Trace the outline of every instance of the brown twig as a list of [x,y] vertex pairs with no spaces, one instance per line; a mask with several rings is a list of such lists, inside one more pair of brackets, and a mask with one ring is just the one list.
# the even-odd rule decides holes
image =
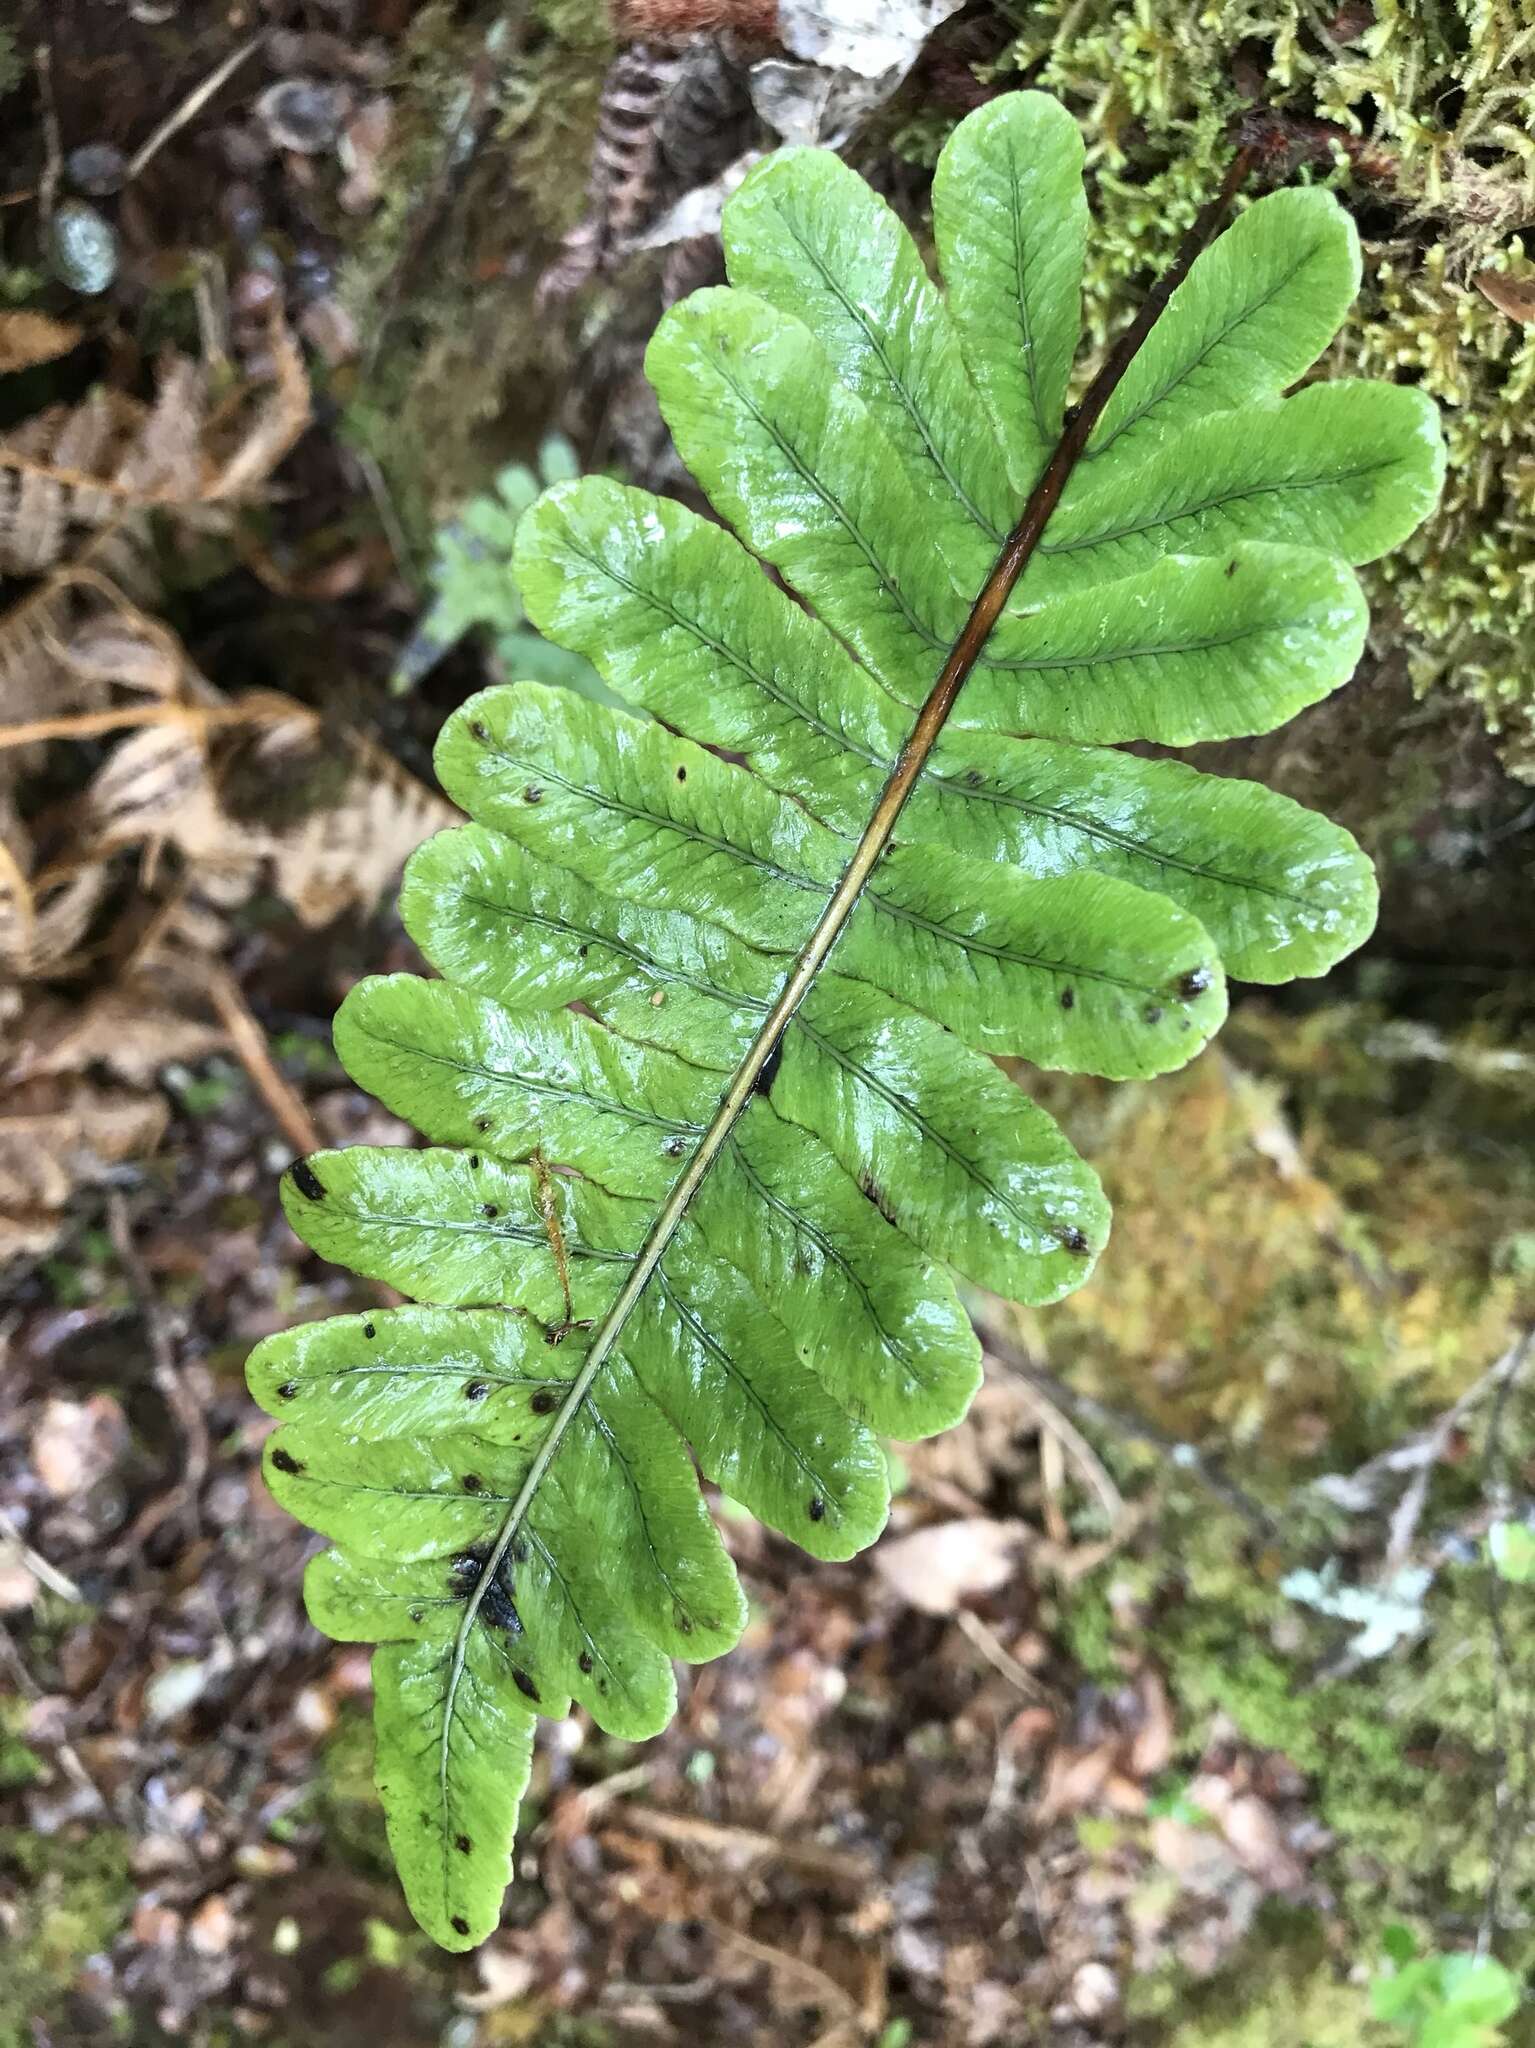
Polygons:
[[[60,1737],[52,1741],[51,1746],[65,1774],[78,1789],[88,1795],[100,1812],[110,1820],[113,1813],[108,1801],[74,1747],[67,1739]],[[9,1667],[17,1691],[26,1699],[34,1702],[43,1697],[43,1692],[26,1663],[8,1627],[0,1621],[0,1661]]]
[[192,120],[234,72],[259,50],[265,38],[264,30],[235,49],[163,119],[129,161],[124,176],[126,184],[136,180],[154,157],[169,140]]
[[624,1824],[684,1848],[694,1848],[737,1863],[772,1862],[856,1892],[870,1885],[876,1874],[869,1860],[850,1852],[827,1848],[810,1841],[794,1840],[735,1825],[717,1823],[631,1803],[624,1809]]
[[323,1148],[322,1140],[309,1115],[306,1106],[271,1058],[265,1032],[249,1007],[237,982],[227,969],[216,966],[208,969],[203,982],[234,1051],[291,1147],[300,1158]]
[[251,723],[318,722],[318,714],[276,693],[255,692],[235,705],[215,706],[169,703],[122,707],[97,713],[63,715],[0,728],[0,750],[60,738],[91,739],[121,729],[176,725],[199,731],[215,727]]
[[51,221],[62,169],[63,156],[58,117],[52,82],[52,48],[47,42],[39,42],[35,57],[45,142],[45,165],[38,186],[39,214],[45,230]]
[[1276,1535],[1276,1526],[1270,1513],[1226,1474],[1217,1462],[1195,1446],[1171,1436],[1138,1414],[1113,1406],[1071,1387],[1032,1361],[1014,1341],[988,1325],[977,1326],[985,1352],[1063,1412],[1157,1451],[1179,1471],[1190,1476],[1268,1541]]
[[1057,1697],[1008,1651],[995,1632],[973,1611],[961,1607],[955,1614],[956,1625],[985,1661],[1022,1695],[1035,1702],[1059,1706]]
[[792,1953],[767,1944],[719,1919],[709,1916],[701,1922],[719,1939],[757,1961],[802,1981],[821,2005],[839,2016],[831,2034],[834,2039],[839,2030],[855,2026],[858,2018],[858,2007],[854,1996],[819,1966]]

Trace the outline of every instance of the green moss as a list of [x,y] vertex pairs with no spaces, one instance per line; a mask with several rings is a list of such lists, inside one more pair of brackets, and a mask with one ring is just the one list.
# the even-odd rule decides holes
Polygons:
[[443,0],[415,12],[391,80],[396,122],[383,168],[383,201],[360,233],[352,235],[340,291],[366,337],[383,333],[358,387],[343,392],[347,431],[380,465],[405,534],[424,562],[437,524],[489,482],[503,461],[531,453],[551,408],[561,345],[559,324],[535,317],[531,296],[541,266],[581,211],[598,98],[612,46],[603,11],[584,0],[536,0],[521,20],[505,9],[467,12]]
[[345,1862],[371,1877],[390,1878],[394,1870],[374,1781],[374,1736],[371,1718],[364,1710],[344,1714],[324,1744],[312,1793],[315,1810],[332,1850]]
[[[1000,10],[1019,33],[983,77],[1002,88],[1028,82],[1057,95],[1081,119],[1096,180],[1096,232],[1086,284],[1088,322],[1095,341],[1120,324],[1210,192],[1230,154],[1231,123],[1257,105],[1294,119],[1293,148],[1276,152],[1272,177],[1310,176],[1331,183],[1359,217],[1366,239],[1365,287],[1327,367],[1334,373],[1411,378],[1443,403],[1452,458],[1441,511],[1387,567],[1367,573],[1386,636],[1403,643],[1417,688],[1446,684],[1476,704],[1516,770],[1535,777],[1535,337],[1488,302],[1473,280],[1487,270],[1530,271],[1514,230],[1535,208],[1535,46],[1522,0],[1319,0],[1291,9],[1251,1],[1043,0]],[[896,129],[896,146],[912,160],[930,164],[952,121],[918,108]],[[1308,125],[1320,121],[1344,131],[1339,141]]]
[[[1115,1235],[1094,1279],[1047,1314],[1022,1317],[1028,1345],[1087,1391],[1133,1406],[1173,1437],[1240,1456],[1255,1482],[1284,1485],[1316,1461],[1336,1470],[1450,1404],[1522,1328],[1528,1312],[1522,1245],[1535,1230],[1535,1103],[1512,1031],[1487,1006],[1474,1023],[1423,1035],[1427,1050],[1375,1003],[1332,1004],[1300,1017],[1263,998],[1248,998],[1235,1013],[1222,1043],[1178,1074],[1133,1086],[1022,1076],[1102,1172],[1116,1215]],[[1394,1030],[1399,1056],[1381,1057]]]
[[1292,1912],[1267,1912],[1240,1969],[1195,1988],[1179,1987],[1176,2024],[1170,2036],[1178,2048],[1380,2048],[1399,2037],[1370,2019],[1365,1987],[1347,1980],[1327,1957],[1315,1921]]
[[107,1829],[80,1840],[34,1834],[20,1827],[0,1829],[0,1896],[6,1899],[4,1965],[0,1972],[0,2048],[31,2048],[42,2035],[63,2040],[68,2021],[61,2011],[74,1981],[89,1956],[106,1947],[128,1918],[134,1899],[127,1836]]
[[[1345,1677],[1321,1677],[1341,1648],[1338,1634],[1286,1600],[1276,1585],[1275,1559],[1256,1550],[1240,1526],[1199,1499],[1170,1509],[1137,1564],[1115,1563],[1118,1648],[1149,1641],[1167,1674],[1187,1755],[1198,1755],[1217,1714],[1229,1720],[1249,1744],[1283,1753],[1309,1778],[1312,1809],[1334,1838],[1325,1877],[1360,1926],[1373,1930],[1390,1918],[1419,1917],[1431,1926],[1475,1924],[1491,1877],[1499,1786],[1518,1803],[1534,1792],[1519,1756],[1503,1757],[1494,1703],[1498,1686],[1485,1566],[1444,1570],[1427,1599],[1422,1639]],[[1509,1588],[1508,1627],[1514,1669],[1501,1680],[1514,1716],[1535,1679],[1535,1595]],[[1535,1907],[1535,1836],[1524,1826],[1509,1849],[1502,1884],[1506,1924],[1528,1927]],[[1088,1637],[1109,1635],[1106,1592],[1083,1587],[1072,1604],[1100,1609]],[[1514,1952],[1504,1959],[1526,1966],[1531,1956]]]

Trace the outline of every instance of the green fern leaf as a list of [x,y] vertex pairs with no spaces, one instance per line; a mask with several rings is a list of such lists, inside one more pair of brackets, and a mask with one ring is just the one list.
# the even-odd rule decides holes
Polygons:
[[[624,1739],[664,1727],[676,1703],[672,1660],[712,1658],[737,1639],[745,1608],[697,1474],[818,1557],[847,1558],[879,1534],[889,1502],[881,1437],[922,1438],[963,1415],[981,1367],[954,1276],[1030,1304],[1052,1302],[1087,1278],[1109,1227],[1096,1175],[988,1055],[1109,1077],[1154,1076],[1187,1062],[1222,1022],[1226,973],[1266,983],[1324,972],[1369,933],[1376,900],[1370,864],[1337,826],[1262,788],[1116,750],[1268,730],[1348,678],[1367,626],[1353,567],[1398,544],[1434,502],[1443,462],[1435,413],[1418,392],[1340,382],[1284,395],[1327,344],[1358,282],[1354,230],[1330,196],[1305,190],[1259,199],[1199,259],[1115,387],[1100,379],[1067,426],[1086,220],[1077,129],[1055,103],[1028,93],[996,100],[957,129],[934,182],[941,293],[894,216],[832,155],[785,150],[755,170],[725,211],[729,288],[698,293],[663,319],[647,363],[676,443],[728,526],[598,477],[558,483],[518,520],[514,577],[531,623],[594,670],[627,710],[525,680],[471,700],[439,741],[439,778],[473,821],[419,849],[401,894],[406,925],[443,978],[364,981],[339,1012],[336,1045],[351,1075],[425,1134],[428,1149],[324,1153],[284,1177],[283,1205],[305,1242],[417,1303],[268,1338],[248,1367],[254,1397],[281,1422],[266,1451],[275,1496],[333,1544],[309,1567],[309,1612],[330,1635],[376,1643],[380,1791],[411,1908],[445,1947],[469,1947],[495,1927],[536,1717],[580,1706]],[[1016,587],[1010,562],[1043,491],[1055,507]]]

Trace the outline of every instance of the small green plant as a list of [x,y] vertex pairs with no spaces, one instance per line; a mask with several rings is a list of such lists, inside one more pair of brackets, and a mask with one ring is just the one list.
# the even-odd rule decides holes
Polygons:
[[515,463],[501,470],[492,488],[472,500],[439,533],[428,579],[434,598],[400,657],[391,684],[398,695],[412,688],[472,630],[488,634],[505,674],[570,687],[607,698],[594,669],[584,656],[546,641],[529,624],[511,559],[520,522],[544,488],[580,475],[577,453],[563,435],[549,434],[539,450],[536,469]]
[[1494,2048],[1505,2039],[1500,2024],[1514,2014],[1520,2002],[1519,1986],[1512,1973],[1494,1959],[1469,1955],[1420,1955],[1416,1940],[1408,1928],[1393,1925],[1382,1936],[1387,1962],[1370,1986],[1371,2009],[1376,2018],[1398,2027],[1411,2048]]
[[1375,877],[1346,832],[1266,789],[1118,750],[1267,731],[1348,679],[1365,640],[1366,610],[1353,569],[1408,535],[1436,497],[1443,461],[1434,407],[1412,388],[1322,383],[1285,397],[1329,342],[1359,283],[1358,238],[1330,195],[1297,189],[1259,199],[1216,241],[1226,192],[1099,376],[1069,410],[1087,232],[1080,135],[1056,103],[1030,92],[997,99],[955,131],[933,193],[945,299],[898,219],[837,157],[790,149],[758,166],[726,208],[729,289],[703,291],[666,314],[646,361],[677,446],[728,526],[599,477],[557,485],[518,521],[514,574],[533,625],[587,659],[638,716],[527,681],[480,694],[448,721],[438,775],[473,821],[415,855],[401,897],[405,923],[444,978],[364,981],[337,1017],[336,1048],[352,1077],[426,1132],[432,1149],[326,1152],[289,1170],[282,1200],[305,1241],[421,1304],[311,1325],[265,1341],[249,1362],[253,1394],[278,1419],[265,1462],[275,1496],[332,1541],[305,1581],[311,1617],[335,1638],[375,1642],[379,1788],[411,1908],[445,1947],[468,1948],[495,1927],[537,1719],[581,1704],[608,1734],[634,1740],[665,1727],[676,1705],[672,1658],[704,1661],[737,1641],[747,1609],[697,1473],[816,1557],[847,1558],[879,1535],[891,1484],[880,1436],[910,1442],[956,1422],[978,1385],[981,1357],[953,1278],[1040,1305],[1082,1284],[1106,1238],[1109,1212],[1095,1173],[989,1055],[1119,1079],[1181,1067],[1222,1023],[1227,972],[1267,983],[1325,972],[1372,928]]

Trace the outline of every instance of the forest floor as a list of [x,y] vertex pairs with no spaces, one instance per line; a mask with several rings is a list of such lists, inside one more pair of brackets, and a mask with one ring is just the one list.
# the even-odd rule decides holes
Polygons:
[[[1459,706],[1414,703],[1387,648],[1352,692],[1352,727],[1307,717],[1259,762],[1302,795],[1347,782],[1385,880],[1382,934],[1322,990],[1241,999],[1221,1042],[1179,1076],[1120,1089],[1020,1073],[1104,1173],[1119,1221],[1094,1282],[1043,1318],[976,1299],[989,1377],[968,1422],[932,1445],[891,1448],[896,1510],[883,1543],[848,1565],[814,1567],[738,1510],[722,1523],[752,1604],[740,1649],[690,1674],[667,1735],[629,1747],[576,1720],[544,1728],[502,1930],[473,1957],[445,1958],[411,1927],[371,1789],[369,1656],[318,1636],[299,1597],[312,1539],[267,1497],[243,1360],[267,1332],[377,1298],[296,1243],[274,1199],[278,1172],[304,1146],[409,1136],[343,1076],[328,1043],[333,1009],[359,974],[421,965],[383,897],[406,851],[448,816],[430,786],[430,741],[446,712],[499,668],[494,635],[419,653],[435,528],[558,427],[587,464],[670,480],[633,372],[647,304],[536,313],[533,291],[576,219],[609,39],[583,4],[514,10],[276,1],[212,11],[53,0],[0,36],[0,437],[33,464],[35,492],[0,493],[0,1145],[0,2048],[136,2043],[578,2048],[731,2042],[830,2048],[1351,2048],[1432,2038],[1372,2015],[1372,1990],[1414,1942],[1430,1978],[1455,1953],[1535,1967],[1532,1561],[1490,1562],[1489,1533],[1522,1525],[1535,1492],[1535,1085],[1530,798]],[[1487,2040],[1535,2040],[1523,2018]]]

